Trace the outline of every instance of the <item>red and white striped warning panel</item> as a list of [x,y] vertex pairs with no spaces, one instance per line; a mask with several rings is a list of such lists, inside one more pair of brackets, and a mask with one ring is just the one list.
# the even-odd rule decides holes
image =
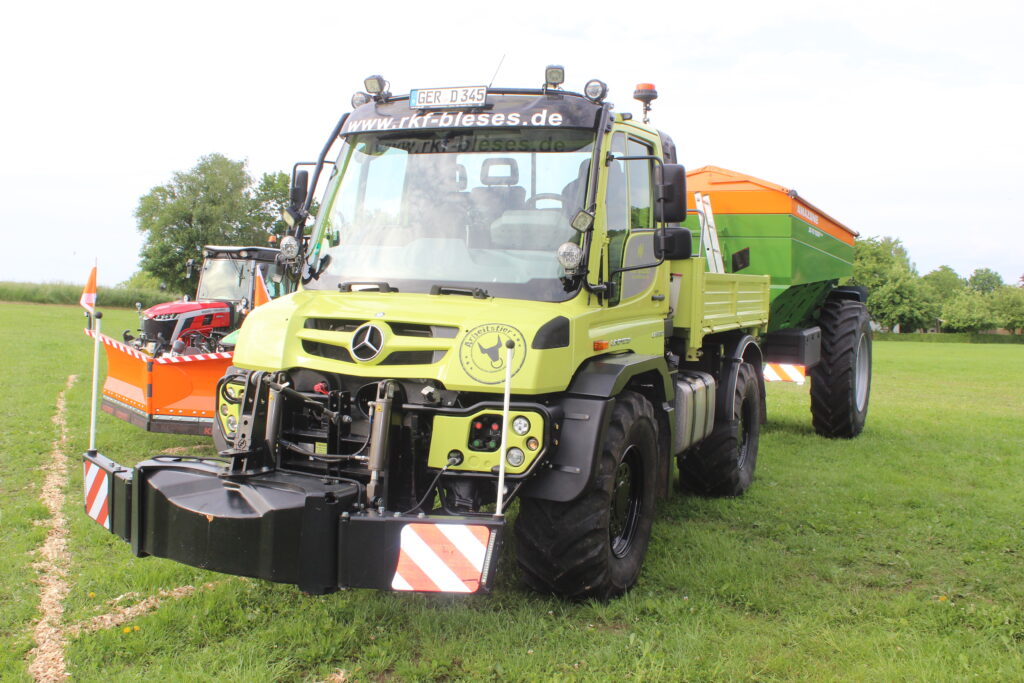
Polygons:
[[85,510],[89,516],[109,530],[110,524],[108,493],[108,473],[99,466],[85,459],[84,463],[84,476]]
[[805,380],[806,372],[805,366],[799,365],[775,363],[768,363],[764,365],[764,377],[765,381],[779,381],[792,382],[798,384],[803,384]]
[[201,361],[223,359],[229,359],[233,357],[233,352],[217,352],[215,353],[184,355],[170,356],[164,356],[155,360],[155,364],[173,364],[187,362]]
[[392,583],[392,589],[402,591],[473,593],[480,589],[490,537],[489,527],[478,525],[449,524],[409,524],[402,528],[400,539],[400,557]]
[[[182,355],[173,356],[166,355],[159,358],[155,358],[139,350],[113,339],[106,335],[99,334],[102,343],[128,355],[143,361],[151,361],[157,364],[173,364],[198,361],[231,359],[234,352],[219,352],[202,354]],[[88,336],[96,337],[95,331],[86,328],[85,332]]]

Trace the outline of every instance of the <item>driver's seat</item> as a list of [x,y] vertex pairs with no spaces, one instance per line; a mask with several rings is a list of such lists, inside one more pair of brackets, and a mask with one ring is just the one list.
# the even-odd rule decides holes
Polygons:
[[518,165],[515,159],[495,157],[484,160],[481,170],[480,180],[482,187],[474,187],[470,193],[470,200],[476,223],[482,227],[488,227],[506,211],[526,209],[526,189],[517,185],[519,181]]

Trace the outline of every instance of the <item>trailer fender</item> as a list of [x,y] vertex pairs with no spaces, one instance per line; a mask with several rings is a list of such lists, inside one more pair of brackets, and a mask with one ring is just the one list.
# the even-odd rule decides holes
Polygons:
[[[629,353],[590,359],[577,372],[564,397],[558,403],[564,414],[563,425],[554,450],[543,469],[523,487],[519,495],[560,502],[572,501],[585,491],[593,475],[596,455],[599,451],[617,395],[637,382],[653,385],[655,395],[649,397],[656,410],[660,408],[666,414],[659,424],[674,429],[673,410],[674,388],[664,357]],[[668,434],[665,442],[669,444],[672,435]]]
[[847,299],[861,302],[867,304],[868,292],[867,287],[859,286],[840,286],[832,289],[828,294],[828,298]]
[[750,334],[738,334],[728,336],[724,342],[724,351],[719,379],[720,388],[716,395],[716,416],[734,415],[735,389],[740,366],[745,362],[749,362],[755,369],[761,406],[761,419],[762,425],[766,420],[766,392],[763,371],[763,353],[756,340]]

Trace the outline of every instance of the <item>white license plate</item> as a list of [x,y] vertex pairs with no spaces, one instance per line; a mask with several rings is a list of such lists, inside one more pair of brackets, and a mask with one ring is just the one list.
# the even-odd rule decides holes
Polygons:
[[410,108],[424,109],[429,108],[478,107],[486,104],[487,86],[471,86],[464,87],[420,89],[410,90]]

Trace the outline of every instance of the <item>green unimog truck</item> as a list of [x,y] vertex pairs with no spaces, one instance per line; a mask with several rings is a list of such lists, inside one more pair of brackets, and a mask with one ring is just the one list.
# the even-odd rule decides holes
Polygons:
[[[530,587],[573,599],[614,597],[636,584],[650,539],[656,500],[678,489],[700,495],[740,496],[754,480],[759,431],[766,415],[763,364],[776,361],[810,367],[813,422],[828,437],[853,437],[864,427],[870,380],[870,335],[863,291],[839,286],[851,272],[853,233],[790,193],[753,183],[749,191],[784,195],[786,201],[746,202],[713,172],[697,174],[701,202],[693,203],[670,136],[613,109],[602,81],[589,81],[581,94],[562,89],[562,69],[548,68],[541,89],[427,88],[393,96],[382,77],[370,77],[327,141],[313,172],[313,188],[325,167],[332,169],[316,223],[306,226],[312,196],[306,171],[295,172],[290,217],[295,234],[280,245],[303,280],[299,291],[253,310],[240,331],[232,367],[218,385],[215,433],[221,459],[156,457],[126,469],[93,450],[85,454],[87,511],[140,555],[154,555],[213,570],[295,584],[313,594],[349,587],[471,593],[490,589],[513,503],[516,558]],[[654,87],[641,87],[636,94],[648,110]],[[715,223],[706,198],[721,205]]]

